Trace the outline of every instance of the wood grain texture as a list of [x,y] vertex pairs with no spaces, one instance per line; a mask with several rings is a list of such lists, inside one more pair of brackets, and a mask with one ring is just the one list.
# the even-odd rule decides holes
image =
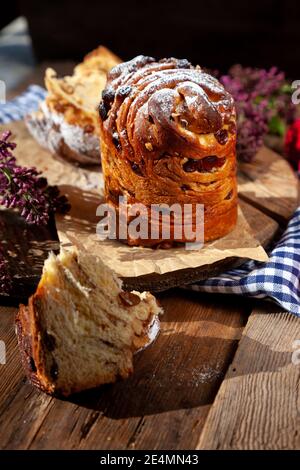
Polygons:
[[9,402],[13,397],[17,389],[21,387],[23,383],[24,375],[21,365],[21,361],[14,330],[14,321],[16,310],[15,308],[3,307],[0,306],[0,317],[1,321],[0,326],[0,340],[4,342],[6,353],[6,364],[0,364],[0,407]]
[[247,221],[253,233],[259,242],[266,248],[268,248],[273,240],[277,238],[277,237],[280,232],[279,228],[279,224],[272,218],[268,216],[263,212],[245,201],[239,198],[239,204],[245,214],[247,214]]
[[[135,374],[128,380],[79,394],[66,401],[51,398],[23,382],[24,377],[17,356],[18,376],[14,380],[10,372],[8,376],[16,383],[9,388],[7,396],[0,404],[0,448],[5,449],[48,449],[52,448],[69,449],[134,449],[138,448],[173,449],[195,448],[208,411],[236,348],[247,318],[248,303],[244,298],[238,307],[234,298],[194,294],[189,292],[173,291],[160,296],[165,312],[162,318],[162,331],[156,343],[135,357]],[[7,370],[14,370],[15,365],[8,361]],[[12,330],[14,349],[17,341]],[[2,324],[0,324],[0,338],[2,334]]]
[[286,160],[276,153],[266,147],[262,147],[256,155],[254,159],[251,163],[239,163],[238,170],[239,196],[252,205],[281,223],[284,224],[291,218],[298,204],[298,180],[293,170]]
[[233,361],[228,371],[208,416],[197,449],[300,449],[300,364],[293,364],[292,355],[295,350],[294,340],[300,340],[300,320],[288,313],[281,312],[273,304],[268,307],[264,304],[262,309],[257,309],[251,314]]

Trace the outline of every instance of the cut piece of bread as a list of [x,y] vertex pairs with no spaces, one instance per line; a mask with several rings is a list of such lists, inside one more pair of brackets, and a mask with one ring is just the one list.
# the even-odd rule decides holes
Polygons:
[[26,116],[25,120],[27,127],[37,142],[43,147],[71,162],[75,164],[84,165],[100,165],[100,154],[99,137],[96,131],[94,132],[95,127],[90,124],[83,125],[71,124],[66,118],[64,113],[60,113],[50,108],[46,101],[40,104],[39,110]]
[[102,91],[105,87],[107,74],[111,68],[120,62],[119,58],[103,46],[100,46],[85,57],[82,63],[76,66],[72,75],[59,78],[55,70],[48,68],[45,75],[45,83],[48,93],[47,97],[41,104],[39,110],[26,116],[25,121],[30,132],[40,145],[67,159],[80,164],[100,164],[98,106]]
[[43,274],[36,292],[29,300],[28,307],[21,305],[16,319],[17,334],[24,367],[31,382],[47,393],[66,396],[76,392],[113,382],[120,378],[126,379],[133,371],[133,354],[148,345],[157,335],[159,328],[158,316],[162,311],[154,297],[149,293],[129,292],[123,291],[121,282],[111,270],[105,266],[99,258],[77,249],[70,251],[62,251],[57,257],[52,253],[44,265]]

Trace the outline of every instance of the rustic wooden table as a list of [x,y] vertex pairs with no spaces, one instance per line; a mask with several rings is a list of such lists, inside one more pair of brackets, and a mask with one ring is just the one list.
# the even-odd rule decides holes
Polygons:
[[[5,449],[241,449],[296,449],[300,447],[299,419],[299,389],[300,365],[292,364],[293,342],[300,339],[300,320],[288,313],[282,311],[274,304],[255,301],[240,297],[199,294],[176,289],[159,295],[165,311],[162,321],[162,332],[154,345],[135,357],[135,373],[129,380],[84,393],[67,401],[52,398],[36,390],[26,381],[21,365],[14,329],[14,318],[16,311],[16,299],[22,297],[22,290],[28,288],[25,281],[25,287],[15,287],[14,298],[1,300],[0,340],[6,344],[6,365],[0,365],[0,448]],[[8,246],[21,246],[18,268],[33,269],[31,280],[42,265],[28,267],[28,256],[37,238],[46,239],[46,234],[41,231],[33,233],[13,216],[2,211],[2,237],[8,239]],[[266,231],[284,227],[293,208],[289,201],[275,201],[266,194],[258,203],[264,206]],[[28,81],[42,84],[43,66]],[[47,249],[55,242],[48,240]],[[250,182],[248,200],[252,195]],[[254,226],[256,217],[254,212],[252,218]]]

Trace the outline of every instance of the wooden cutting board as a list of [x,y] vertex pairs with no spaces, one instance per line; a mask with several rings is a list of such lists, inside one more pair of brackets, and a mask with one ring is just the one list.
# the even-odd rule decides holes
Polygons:
[[[279,233],[279,223],[286,224],[297,206],[298,190],[298,184],[294,173],[285,159],[264,146],[258,153],[252,163],[244,163],[239,165],[238,177],[240,205],[256,239],[266,248]],[[10,256],[11,266],[16,275],[15,281],[14,298],[18,301],[27,297],[34,289],[39,278],[44,260],[47,256],[49,251],[58,248],[57,238],[53,221],[47,228],[38,229],[28,226],[14,213],[7,211],[1,211],[0,222],[2,219],[0,240],[2,239]],[[60,182],[65,179],[65,183],[76,185],[83,185],[94,184],[98,177],[100,169],[81,169],[75,168],[70,164],[54,158],[47,150],[43,149],[32,139],[23,122],[16,122],[8,124],[13,133],[13,140],[17,142],[16,156],[20,164],[32,161],[46,176],[49,171],[49,166],[54,165],[57,170],[57,180],[53,183]],[[125,284],[128,289],[133,289],[159,291],[204,279],[217,274],[229,268],[241,265],[245,260],[238,258],[228,258],[209,265],[194,269],[185,269],[165,275],[150,274],[137,279],[131,278],[125,278]],[[0,126],[1,131],[8,126]]]

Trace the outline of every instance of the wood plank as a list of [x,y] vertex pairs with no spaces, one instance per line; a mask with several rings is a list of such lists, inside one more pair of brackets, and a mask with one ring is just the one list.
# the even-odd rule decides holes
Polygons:
[[173,291],[160,296],[165,310],[162,320],[162,331],[157,341],[150,347],[135,357],[135,374],[128,380],[77,395],[69,401],[53,399],[34,389],[28,383],[19,387],[0,406],[0,441],[2,449],[45,449],[54,448],[69,449],[73,448],[110,449],[117,448],[121,449],[134,448],[175,449],[194,448],[197,442],[210,406],[233,355],[242,332],[243,326],[247,319],[248,303],[246,299],[242,299],[238,307],[235,298],[199,294],[183,291]]
[[245,163],[239,162],[238,169],[239,196],[246,201],[281,223],[286,224],[293,214],[298,204],[298,181],[296,175],[287,161],[279,155],[266,147],[262,147],[251,163]]
[[[13,450],[20,449],[26,449],[36,434],[42,423],[52,403],[53,399],[47,395],[39,392],[28,383],[24,382],[17,388],[16,393],[12,395],[9,399],[5,401],[1,409],[6,411],[0,413],[0,449],[9,449]],[[26,433],[23,431],[26,427]]]
[[[130,443],[130,448],[143,449],[175,450],[194,449],[196,445],[211,405],[238,344],[244,325],[247,320],[247,299],[242,299],[238,307],[235,298],[211,295],[191,296],[191,293],[186,293],[186,300],[184,304],[182,298],[175,295],[168,306],[171,318],[181,322],[180,329],[171,320],[170,324],[171,336],[161,350],[162,358],[154,379],[158,381],[157,388],[162,383],[163,387],[155,402],[165,400],[164,408],[158,413],[149,413],[145,416]],[[188,306],[192,309],[189,313],[180,309]],[[237,311],[241,308],[245,313],[238,316]]]
[[197,447],[199,449],[300,449],[300,421],[299,417],[300,403],[300,365],[292,363],[292,355],[295,350],[294,340],[300,340],[300,323],[298,318],[286,312],[281,312],[275,305],[264,305],[252,313],[245,329],[234,359],[227,373],[209,413]]
[[[6,414],[0,413],[0,449],[5,444],[7,449],[14,449],[14,445],[18,446],[17,442],[19,438],[18,433],[14,436],[6,435],[6,430],[10,421],[14,423],[15,428],[17,429],[26,423],[27,427],[27,433],[22,437],[25,441],[31,439],[35,433],[35,429],[39,426],[40,421],[51,398],[44,394],[39,394],[32,386],[27,383],[24,372],[21,365],[21,361],[14,329],[14,320],[17,309],[15,308],[0,307],[0,339],[6,344],[6,365],[0,365],[0,410],[6,410]],[[24,440],[21,444],[24,445]]]
[[14,320],[16,312],[16,308],[0,307],[0,340],[4,342],[6,353],[6,364],[0,364],[0,406],[12,399],[17,390],[21,385],[24,378],[24,374],[21,365],[21,361],[14,329]]
[[[147,449],[190,449],[194,448],[214,396],[222,380],[236,346],[246,320],[246,302],[241,303],[244,311],[233,307],[233,298],[226,301],[220,297],[216,300],[214,296],[195,296],[190,293],[180,293],[175,292],[164,295],[162,299],[166,312],[162,325],[162,334],[152,348],[146,351],[147,358],[138,358],[130,392],[124,383],[118,394],[121,400],[122,392],[127,396],[133,396],[126,412],[143,417],[127,445],[128,448]],[[95,427],[85,448],[87,448],[100,432],[100,425]]]
[[268,248],[271,243],[278,235],[280,231],[278,222],[277,222],[272,218],[268,216],[263,212],[245,201],[239,198],[239,204],[247,218],[247,221],[254,235],[264,248]]

